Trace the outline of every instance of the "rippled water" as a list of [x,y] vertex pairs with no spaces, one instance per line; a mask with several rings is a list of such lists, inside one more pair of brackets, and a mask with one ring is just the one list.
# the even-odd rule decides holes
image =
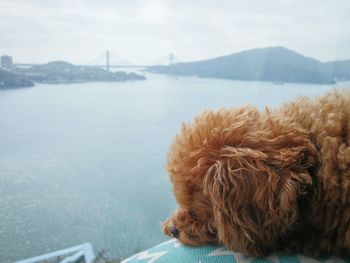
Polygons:
[[294,84],[276,85],[266,82],[249,82],[207,79],[200,79],[192,77],[178,78],[146,74],[147,81],[122,83],[100,83],[61,85],[39,85],[34,88],[0,91],[0,263],[33,256],[85,242],[91,242],[95,250],[108,249],[116,258],[122,258],[166,239],[160,231],[160,221],[166,218],[176,207],[164,168],[167,149],[182,121],[191,120],[194,115],[208,108],[232,107],[250,103],[261,107],[268,105],[274,107],[296,96],[318,94],[332,87],[328,86]]

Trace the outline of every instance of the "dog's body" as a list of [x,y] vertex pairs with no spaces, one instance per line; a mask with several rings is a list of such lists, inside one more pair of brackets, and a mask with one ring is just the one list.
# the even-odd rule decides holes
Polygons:
[[167,168],[174,188],[174,194],[180,206],[175,215],[164,223],[164,232],[169,235],[173,235],[186,244],[221,243],[232,250],[259,256],[263,256],[276,251],[287,251],[317,255],[321,254],[350,255],[350,91],[334,91],[316,99],[301,98],[273,111],[267,109],[261,113],[256,108],[248,106],[237,109],[223,109],[216,111],[208,111],[198,116],[192,124],[184,125],[170,149]]

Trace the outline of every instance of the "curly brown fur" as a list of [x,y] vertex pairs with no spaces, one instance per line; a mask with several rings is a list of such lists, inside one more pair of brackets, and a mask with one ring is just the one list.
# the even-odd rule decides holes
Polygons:
[[350,255],[350,91],[344,90],[330,92],[316,99],[302,98],[287,104],[277,110],[266,109],[263,113],[251,106],[234,109],[209,110],[195,118],[193,124],[184,124],[169,151],[167,168],[179,208],[174,215],[163,224],[165,234],[172,235],[172,229],[177,228],[177,237],[181,242],[192,245],[207,243],[221,243],[231,250],[262,257],[276,251],[286,251],[318,255],[323,254]]

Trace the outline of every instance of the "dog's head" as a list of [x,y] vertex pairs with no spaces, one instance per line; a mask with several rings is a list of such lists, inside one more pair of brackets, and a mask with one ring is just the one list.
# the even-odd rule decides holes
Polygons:
[[194,245],[211,242],[220,242],[232,250],[255,255],[265,255],[270,252],[278,249],[284,236],[290,231],[297,226],[299,215],[298,203],[301,196],[305,195],[312,182],[308,170],[316,160],[316,151],[309,142],[307,133],[288,120],[284,120],[268,112],[261,113],[253,107],[248,106],[238,109],[223,109],[216,111],[208,111],[198,116],[192,124],[185,124],[175,140],[169,152],[167,169],[172,183],[175,197],[179,204],[179,208],[172,217],[164,223],[163,229],[166,234],[177,238],[184,243]]

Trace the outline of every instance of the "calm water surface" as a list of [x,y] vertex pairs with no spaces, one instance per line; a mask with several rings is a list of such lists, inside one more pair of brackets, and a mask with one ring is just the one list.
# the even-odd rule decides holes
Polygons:
[[266,82],[250,82],[189,78],[177,78],[147,74],[148,80],[139,82],[117,83],[98,83],[63,85],[39,85],[34,88],[0,91],[0,262],[8,262],[41,254],[86,242],[91,242],[96,252],[102,249],[108,249],[112,255],[118,258],[124,258],[133,253],[167,239],[160,231],[160,224],[176,207],[164,167],[168,147],[182,122],[191,120],[196,114],[208,108],[234,107],[249,103],[261,108],[267,105],[275,107],[288,100],[301,95],[320,94],[332,86],[294,84],[276,85]]

